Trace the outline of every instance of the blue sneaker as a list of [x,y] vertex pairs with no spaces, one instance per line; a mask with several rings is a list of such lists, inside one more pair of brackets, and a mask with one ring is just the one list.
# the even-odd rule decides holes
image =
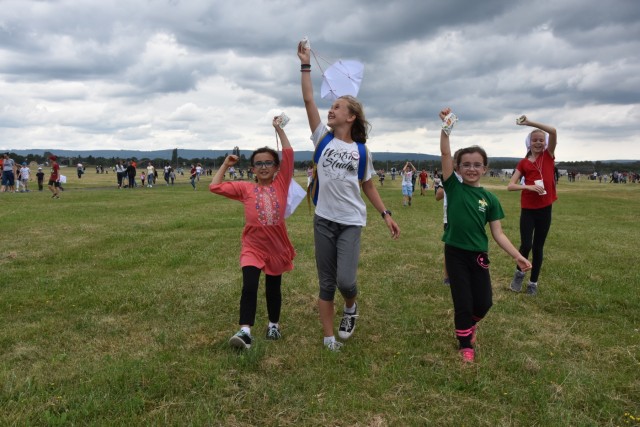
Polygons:
[[527,295],[531,295],[533,296],[537,295],[537,283],[529,282],[527,286],[526,293]]
[[518,270],[516,270],[512,281],[510,285],[510,289],[515,292],[519,292],[521,291],[525,275],[525,273]]

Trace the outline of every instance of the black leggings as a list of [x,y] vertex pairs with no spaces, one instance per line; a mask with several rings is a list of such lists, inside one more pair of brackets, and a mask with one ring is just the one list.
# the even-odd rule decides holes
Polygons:
[[461,348],[472,348],[471,341],[472,329],[475,324],[485,317],[492,305],[492,292],[488,257],[486,253],[463,250],[449,245],[445,245],[445,261],[450,280],[450,287],[454,308],[454,318],[455,332]]
[[[258,288],[261,271],[258,267],[251,266],[242,267],[243,277],[243,285],[240,303],[240,315],[239,324],[253,326],[255,321]],[[278,323],[280,315],[282,298],[281,293],[281,275],[273,276],[265,274],[266,278],[265,283],[265,293],[267,305],[267,309],[269,321],[273,323]]]
[[527,259],[532,250],[532,268],[530,278],[530,282],[537,282],[543,261],[543,250],[546,238],[550,228],[552,215],[552,205],[539,209],[521,209],[520,226],[520,231],[521,243],[519,252]]

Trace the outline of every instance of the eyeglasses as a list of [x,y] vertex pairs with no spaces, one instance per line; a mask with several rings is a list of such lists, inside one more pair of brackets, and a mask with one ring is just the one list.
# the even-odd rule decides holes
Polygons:
[[484,164],[480,163],[463,163],[459,165],[461,166],[460,167],[464,169],[473,169],[471,168],[478,170],[482,169],[484,166]]
[[254,164],[255,167],[259,169],[262,168],[270,168],[274,166],[276,162],[272,161],[256,161]]

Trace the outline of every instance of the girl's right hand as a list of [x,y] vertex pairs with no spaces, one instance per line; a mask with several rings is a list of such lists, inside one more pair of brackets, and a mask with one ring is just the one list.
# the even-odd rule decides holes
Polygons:
[[298,47],[297,53],[299,58],[301,62],[301,64],[310,64],[310,48],[305,48],[303,45],[303,41],[299,42]]
[[232,166],[236,164],[237,163],[239,159],[238,156],[234,155],[228,155],[225,159],[224,163],[228,166]]
[[444,121],[445,117],[449,114],[451,113],[451,108],[447,107],[440,111],[439,116],[442,121]]

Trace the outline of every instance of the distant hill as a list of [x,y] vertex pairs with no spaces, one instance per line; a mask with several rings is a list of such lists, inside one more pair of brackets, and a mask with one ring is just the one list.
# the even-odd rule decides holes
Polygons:
[[[137,159],[160,159],[171,160],[173,149],[149,151],[127,150],[72,150],[46,149],[30,149],[28,150],[11,150],[11,152],[22,156],[26,156],[30,154],[43,156],[45,152],[53,153],[62,158],[75,158],[79,157],[86,158],[90,156],[95,157],[122,159],[136,158]],[[413,161],[440,161],[440,156],[427,154],[413,153],[404,153],[374,152],[373,155],[375,161],[387,161],[391,162],[402,161],[409,159]],[[214,159],[231,153],[231,150],[206,150],[178,149],[178,156],[184,159]],[[296,161],[311,161],[313,155],[313,151],[296,151],[295,156]],[[250,150],[241,150],[241,154],[249,157],[253,151]],[[510,160],[517,161],[517,158],[492,158],[492,160]]]
[[[26,156],[30,154],[43,156],[45,152],[50,152],[64,158],[75,158],[79,157],[86,158],[90,156],[108,159],[127,159],[131,158],[142,159],[161,159],[170,160],[174,149],[148,151],[132,150],[72,150],[46,149],[31,149],[27,150],[10,150],[21,156]],[[418,162],[426,161],[431,162],[440,161],[440,155],[412,153],[373,152],[374,161],[387,162],[397,162],[409,159]],[[214,159],[229,154],[232,150],[206,150],[178,149],[178,156],[184,159]],[[297,151],[295,155],[296,161],[312,161],[313,151]],[[515,164],[521,159],[517,157],[490,157],[491,162],[511,162]],[[639,160],[599,160],[604,163],[633,163]],[[251,156],[252,150],[241,150],[241,154],[247,157]]]

